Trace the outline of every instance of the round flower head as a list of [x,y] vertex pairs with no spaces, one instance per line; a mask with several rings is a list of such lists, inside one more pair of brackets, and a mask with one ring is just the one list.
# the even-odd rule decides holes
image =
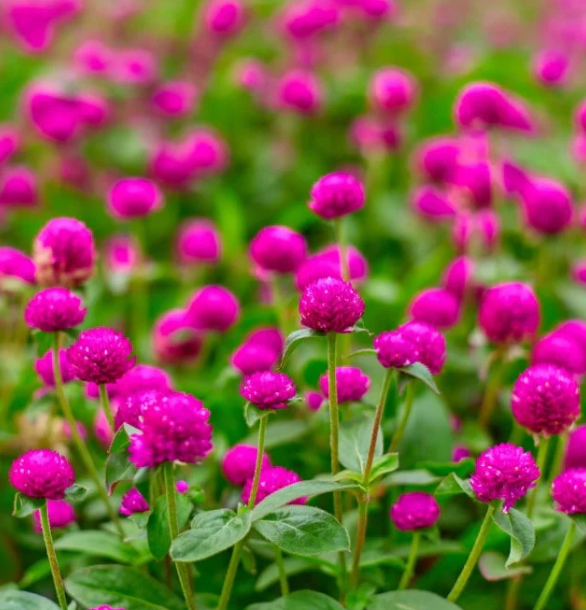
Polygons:
[[187,135],[184,141],[184,146],[188,155],[187,160],[196,176],[212,175],[220,172],[227,166],[229,158],[229,154],[226,143],[218,134],[209,129],[198,128]]
[[151,98],[151,104],[156,111],[162,115],[170,117],[181,117],[189,114],[193,109],[196,102],[198,92],[196,87],[191,82],[180,80],[175,81],[167,81],[158,86]]
[[309,391],[305,393],[305,399],[308,409],[313,412],[318,411],[321,407],[324,401],[324,397],[320,392],[314,391]]
[[424,322],[413,321],[399,327],[398,331],[404,339],[412,343],[415,347],[417,354],[417,361],[426,366],[432,374],[439,374],[443,368],[446,357],[446,344],[445,339],[441,333],[434,327]]
[[[365,279],[368,275],[369,269],[368,262],[362,253],[352,246],[346,249],[346,256],[350,278],[354,282],[359,282]],[[340,249],[337,244],[333,244],[324,248],[314,256],[335,263],[337,269],[341,268],[341,258]],[[321,279],[317,277],[314,279]]]
[[173,309],[163,314],[156,322],[153,329],[153,349],[157,359],[162,362],[178,364],[185,363],[195,360],[201,351],[202,339],[187,318],[186,310],[180,309]]
[[112,53],[105,43],[96,39],[87,39],[80,44],[75,50],[74,55],[75,66],[79,71],[90,74],[102,74],[106,72],[110,65],[112,57]]
[[211,285],[202,288],[194,295],[188,305],[186,316],[188,320],[197,330],[224,332],[235,324],[240,314],[240,304],[234,294],[224,287],[216,285]]
[[75,481],[75,475],[72,467],[67,458],[52,450],[43,449],[29,451],[18,458],[13,462],[9,472],[9,479],[12,486],[18,491],[27,497],[40,499],[57,500],[63,499],[65,492]]
[[[285,487],[292,485],[301,481],[301,478],[294,472],[281,467],[270,467],[261,471],[255,505],[259,504],[263,500],[271,494]],[[243,503],[247,504],[249,502],[253,483],[253,479],[248,479],[243,489],[241,497]],[[289,504],[298,504],[302,505],[306,503],[306,498],[298,498]]]
[[141,258],[140,249],[135,239],[129,236],[123,235],[115,235],[104,242],[103,248],[104,264],[109,273],[114,274],[130,274],[135,270]]
[[[222,471],[225,478],[232,484],[237,486],[244,485],[246,481],[253,478],[259,449],[255,446],[243,444],[239,444],[227,451],[222,461]],[[263,454],[261,471],[271,467],[271,463],[267,453]]]
[[117,408],[115,416],[115,430],[117,430],[125,424],[128,424],[136,428],[140,428],[140,418],[142,412],[164,402],[165,396],[172,390],[154,389],[145,389],[143,390],[138,390],[134,393],[123,396],[116,399]]
[[261,410],[274,410],[287,408],[288,402],[295,396],[296,390],[295,384],[287,374],[268,371],[254,373],[246,378],[240,386],[240,393],[242,397]]
[[542,434],[546,436],[560,434],[572,425],[580,413],[580,397],[578,385],[572,376],[566,370],[553,365],[545,364],[540,364],[530,367],[520,375],[514,385],[511,398],[511,406],[513,415],[519,424],[536,434]]
[[410,314],[414,320],[425,322],[437,328],[444,329],[454,326],[458,322],[460,311],[460,303],[456,296],[447,290],[442,288],[431,288],[420,292],[412,301],[409,307]]
[[[360,401],[370,388],[370,378],[360,368],[348,366],[336,367],[336,377],[337,397],[339,403],[356,402]],[[327,374],[320,377],[320,388],[325,397],[329,399],[329,393],[328,376]]]
[[18,149],[20,145],[20,137],[16,128],[8,124],[2,124],[0,127],[0,164],[2,164],[11,158],[11,157]]
[[25,321],[30,328],[38,329],[44,332],[57,332],[73,328],[83,322],[87,311],[82,305],[81,299],[75,294],[64,288],[56,287],[45,289],[37,293],[29,302],[25,310]]
[[[303,290],[307,286],[320,279],[331,277],[340,280],[342,279],[341,270],[341,259],[339,249],[336,245],[326,248],[314,255],[307,258],[297,271],[295,281],[299,290]],[[349,247],[347,251],[347,258],[349,274],[352,282],[359,282],[365,279],[368,274],[368,264],[364,256],[353,247]]]
[[407,71],[397,68],[385,68],[380,70],[375,74],[370,86],[370,99],[373,106],[380,111],[394,115],[398,115],[406,111],[412,107],[415,101],[417,94],[417,85],[412,75]]
[[61,285],[66,286],[77,286],[82,284],[93,275],[96,255],[92,232],[81,222],[72,218],[56,218],[49,221],[40,231],[35,238],[33,246],[33,259],[36,266],[36,281],[43,286]]
[[540,475],[539,469],[531,453],[509,443],[504,443],[492,447],[485,451],[477,458],[474,472],[470,479],[471,486],[478,500],[482,502],[491,502],[495,500],[504,500],[503,512],[507,513],[517,501],[527,494],[528,490],[534,487]]
[[116,182],[110,190],[108,197],[108,206],[109,210],[115,217],[123,219],[136,218],[145,216],[161,207],[163,200],[162,195],[155,183],[148,179],[136,177],[122,179]]
[[471,456],[471,452],[470,452],[469,448],[463,445],[456,445],[452,452],[452,460],[455,464]]
[[570,515],[575,514],[586,514],[586,469],[575,469],[564,472],[555,478],[552,484],[552,496],[556,504],[556,510]]
[[186,492],[189,491],[189,487],[190,487],[188,482],[183,480],[180,480],[176,482],[176,489],[177,493],[182,494],[188,493]]
[[419,351],[416,345],[398,330],[384,332],[377,336],[372,343],[377,353],[377,358],[381,365],[387,368],[399,368],[408,366],[419,360]]
[[14,248],[8,247],[0,247],[0,285],[3,276],[16,278],[28,284],[35,284],[35,266],[32,260],[22,252]]
[[469,291],[471,287],[473,271],[473,263],[472,259],[465,256],[460,256],[452,261],[443,274],[442,283],[445,289],[450,292],[456,297],[461,300]]
[[301,323],[305,326],[314,330],[326,333],[334,332],[341,333],[349,331],[363,315],[365,307],[364,301],[350,283],[330,277],[319,280],[305,287],[299,303],[299,310],[301,317]]
[[522,283],[513,282],[496,285],[490,288],[484,295],[481,302],[477,321],[489,340],[495,343],[520,342],[534,334],[539,326],[540,318],[540,310],[538,301],[531,287]]
[[181,263],[185,265],[200,264],[212,264],[217,263],[221,256],[222,247],[220,235],[216,227],[212,222],[205,219],[194,219],[183,224],[180,229],[177,237],[176,248],[178,258]]
[[0,176],[0,206],[15,207],[32,207],[36,205],[38,201],[38,187],[36,175],[28,168],[21,166],[5,168]]
[[313,37],[320,32],[334,26],[338,20],[339,14],[335,6],[328,3],[317,2],[314,0],[299,0],[294,3],[287,3],[282,18],[282,25],[287,35],[297,41],[303,41]]
[[392,507],[390,513],[390,517],[396,528],[402,531],[414,531],[433,527],[439,519],[440,515],[440,507],[437,501],[433,495],[423,492],[411,492],[400,495],[397,501]]
[[211,0],[207,6],[205,11],[204,20],[207,30],[213,35],[221,37],[227,37],[232,36],[239,32],[244,24],[244,8],[239,0]]
[[568,320],[559,325],[554,332],[563,336],[570,337],[580,344],[583,350],[586,352],[586,322],[578,319]]
[[456,216],[456,208],[454,204],[445,193],[441,191],[436,187],[426,185],[416,189],[411,198],[413,207],[416,212],[427,219],[432,222],[439,222]]
[[172,389],[172,382],[168,373],[162,369],[155,366],[143,364],[140,364],[135,366],[122,376],[115,384],[115,395],[127,395],[146,390],[157,390],[166,391]]
[[283,274],[295,272],[307,256],[307,244],[305,238],[300,234],[284,226],[268,226],[260,230],[251,241],[249,252],[250,257],[261,269]]
[[532,364],[553,364],[565,369],[572,374],[583,375],[586,373],[586,353],[582,345],[573,337],[557,330],[554,331],[543,337],[535,344],[532,351],[531,360]]
[[81,332],[75,343],[68,348],[67,355],[71,366],[80,380],[95,383],[100,385],[115,382],[134,366],[135,360],[132,356],[132,346],[129,340],[121,333],[109,328],[100,327]]
[[570,65],[570,61],[567,54],[551,49],[545,49],[536,56],[533,65],[533,72],[536,78],[546,87],[557,87],[562,85],[566,79]]
[[[47,503],[49,522],[51,529],[55,529],[64,528],[76,521],[75,509],[67,502],[63,500],[49,500]],[[41,533],[42,531],[40,510],[36,510],[33,515],[34,523],[34,528],[37,533]]]
[[578,469],[576,468],[586,469],[586,425],[581,425],[572,430],[569,435],[566,447],[564,459],[564,465],[563,470]]
[[455,178],[461,149],[461,146],[455,138],[441,136],[441,137],[432,138],[424,142],[417,152],[416,163],[420,172],[431,181],[440,184],[453,182]]
[[279,105],[284,109],[291,110],[298,113],[308,115],[315,114],[319,109],[322,103],[322,89],[320,81],[312,73],[300,70],[294,70],[287,73],[282,77],[277,86],[277,97]]
[[572,220],[574,209],[570,194],[562,184],[548,178],[532,178],[524,189],[522,196],[526,223],[533,229],[542,234],[549,235],[559,233],[568,227]]
[[279,353],[270,347],[249,341],[247,341],[234,352],[231,358],[231,365],[245,375],[250,375],[256,372],[269,370],[279,361]]
[[[35,370],[38,376],[44,385],[51,388],[55,386],[55,382],[53,364],[53,351],[49,349],[41,358],[37,358],[35,362]],[[60,370],[63,383],[67,383],[75,379],[75,375],[69,364],[66,353],[66,349],[59,349],[59,356]]]
[[130,461],[138,468],[146,467],[153,468],[163,463],[177,461],[185,463],[196,463],[203,459],[212,449],[212,427],[208,422],[210,414],[201,401],[190,395],[173,391],[165,395],[160,402],[141,411],[140,426],[141,434],[132,435],[129,449]]
[[123,516],[130,516],[134,514],[148,512],[150,509],[149,504],[147,501],[137,488],[134,487],[125,493],[122,499],[119,511]]
[[112,65],[109,71],[109,75],[112,80],[123,85],[143,85],[152,83],[155,79],[158,71],[157,59],[154,54],[145,49],[136,48],[118,50],[113,54]]
[[321,177],[313,186],[311,192],[311,199],[308,204],[310,210],[322,218],[329,220],[341,217],[352,213],[362,208],[365,203],[365,194],[364,187],[361,181],[351,174],[342,172],[334,172]]
[[[99,442],[105,449],[109,449],[112,443],[114,437],[114,433],[111,427],[107,416],[103,409],[99,409],[94,420],[93,427],[94,435]],[[113,408],[118,401],[117,401],[111,405]]]
[[269,348],[279,355],[281,354],[284,348],[284,338],[282,333],[278,327],[260,327],[248,334],[246,341],[247,343],[259,345]]

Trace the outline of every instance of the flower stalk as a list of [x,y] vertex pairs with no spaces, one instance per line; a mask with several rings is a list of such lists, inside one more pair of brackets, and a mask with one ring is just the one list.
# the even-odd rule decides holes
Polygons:
[[48,501],[45,500],[40,509],[41,524],[43,537],[52,576],[56,592],[57,599],[61,610],[68,610],[68,607],[65,594],[63,582],[56,554],[53,543],[48,511]]

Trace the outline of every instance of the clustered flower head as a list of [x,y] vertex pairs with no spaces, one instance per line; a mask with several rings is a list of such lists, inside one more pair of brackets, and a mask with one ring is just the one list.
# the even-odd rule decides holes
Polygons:
[[303,262],[307,255],[307,244],[305,238],[300,234],[284,226],[268,226],[260,230],[251,241],[249,253],[252,261],[264,270],[284,274],[295,272]]
[[283,373],[268,371],[254,373],[245,378],[240,387],[240,393],[245,399],[258,408],[262,410],[274,410],[287,408],[289,401],[295,396],[296,390],[295,384],[289,376]]
[[586,373],[586,351],[581,343],[575,336],[560,329],[556,329],[541,338],[533,347],[531,358],[532,364],[553,364],[565,369],[569,372],[576,375],[582,375]]
[[186,313],[186,320],[197,330],[225,332],[235,324],[240,314],[240,305],[238,300],[233,293],[221,286],[213,285],[209,285],[199,290],[192,298],[188,305]]
[[40,290],[29,302],[25,310],[25,321],[30,328],[35,328],[44,332],[56,332],[73,328],[83,322],[87,309],[83,307],[81,299],[67,288],[56,287]]
[[399,330],[383,332],[374,339],[373,344],[377,354],[378,361],[386,368],[399,368],[410,365],[417,361],[419,354],[415,345],[408,339],[403,336]]
[[520,375],[513,388],[511,399],[511,407],[513,415],[519,424],[536,434],[542,434],[546,436],[560,434],[570,427],[580,414],[580,395],[578,385],[572,376],[562,368],[552,365],[543,364],[530,367]]
[[210,221],[206,219],[194,219],[184,223],[179,230],[176,243],[177,256],[180,262],[185,265],[206,264],[214,264],[220,259],[222,251],[221,237],[215,225]]
[[[271,494],[281,489],[302,481],[299,475],[293,471],[278,466],[264,469],[260,473],[258,490],[256,498],[255,505],[259,504],[263,500]],[[249,478],[243,489],[241,497],[243,503],[247,504],[249,502],[253,484],[253,480]],[[299,498],[291,502],[291,504],[299,504],[301,505],[306,503],[306,498]]]
[[444,336],[434,327],[424,322],[416,321],[412,321],[399,327],[398,330],[404,340],[410,342],[415,348],[417,355],[416,360],[427,367],[431,373],[435,375],[441,372],[445,363],[446,357],[446,342]]
[[108,195],[108,207],[111,213],[116,217],[123,219],[135,218],[145,216],[161,207],[163,199],[162,195],[155,183],[145,178],[140,178],[134,177],[121,179],[113,185]]
[[172,309],[161,316],[155,323],[153,330],[153,348],[156,358],[162,363],[183,364],[195,360],[201,351],[202,343],[201,333],[194,328],[185,309]]
[[[55,529],[64,528],[76,521],[76,515],[73,506],[64,500],[49,500],[47,503],[49,523],[51,529]],[[40,511],[37,510],[33,513],[34,529],[38,534],[42,532],[41,518]]]
[[115,429],[117,430],[125,424],[138,428],[140,425],[140,420],[142,411],[162,403],[169,391],[163,388],[149,389],[138,390],[132,393],[126,394],[117,398],[116,403],[117,407],[115,417]]
[[[335,376],[336,380],[337,397],[339,403],[356,402],[360,401],[370,388],[370,378],[359,367],[345,366],[336,368]],[[327,373],[319,379],[320,388],[324,396],[329,397],[329,382]]]
[[579,469],[586,468],[586,425],[580,425],[570,432],[566,446],[563,468],[564,470]]
[[150,390],[170,390],[172,387],[172,382],[168,373],[164,370],[155,366],[144,364],[140,364],[133,367],[120,378],[113,387],[113,395],[128,395],[139,391]]
[[414,320],[425,322],[439,329],[446,329],[455,325],[458,321],[460,313],[460,301],[453,293],[443,288],[431,288],[423,291],[416,295],[409,306],[409,312]]
[[351,174],[342,172],[335,172],[324,176],[315,183],[311,191],[311,199],[308,204],[309,208],[320,217],[330,220],[350,214],[362,208],[365,202],[365,195],[364,188],[360,180]]
[[[55,386],[55,382],[53,362],[53,351],[49,349],[41,358],[37,358],[35,362],[35,370],[42,383],[47,387],[51,388]],[[75,374],[69,364],[67,357],[67,353],[66,349],[59,349],[59,363],[62,380],[63,383],[68,383],[75,379]]]
[[576,514],[586,514],[586,468],[567,470],[555,478],[552,484],[552,496],[556,504],[556,509],[561,512],[571,515]]
[[31,498],[54,500],[62,500],[67,489],[75,483],[75,473],[69,461],[62,455],[54,451],[46,449],[28,451],[13,462],[9,472],[9,479],[12,486],[22,494]]
[[68,348],[67,355],[69,362],[77,377],[82,381],[93,382],[100,385],[115,382],[134,366],[135,360],[132,356],[133,347],[128,339],[121,333],[109,328],[99,327],[82,332],[75,343]]
[[503,512],[508,512],[515,504],[519,500],[526,495],[529,490],[534,487],[540,475],[540,471],[531,453],[525,451],[520,447],[508,443],[504,443],[489,448],[477,458],[474,472],[470,479],[471,486],[479,501],[488,503],[497,500],[503,500]]
[[404,531],[414,531],[433,527],[439,519],[440,515],[440,508],[438,503],[433,495],[423,492],[409,492],[401,495],[391,509],[390,513],[390,517],[397,529]]
[[[222,461],[222,471],[226,479],[235,486],[243,485],[254,476],[256,462],[258,455],[258,447],[245,444],[238,444],[226,452]],[[268,455],[265,453],[262,458],[261,471],[271,467],[271,462]]]
[[133,487],[125,493],[122,499],[119,511],[123,516],[129,516],[140,513],[148,512],[150,509],[149,505],[147,501],[137,488]]

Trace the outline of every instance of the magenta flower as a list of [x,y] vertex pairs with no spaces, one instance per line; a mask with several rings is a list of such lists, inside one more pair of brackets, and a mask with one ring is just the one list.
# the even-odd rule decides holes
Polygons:
[[409,306],[409,311],[413,319],[417,321],[425,322],[439,329],[445,329],[450,328],[455,325],[458,321],[460,313],[460,303],[458,299],[454,294],[443,288],[430,288],[423,291],[416,295]]
[[133,347],[128,339],[121,333],[109,328],[99,327],[82,332],[75,343],[68,348],[67,356],[71,366],[80,380],[88,382],[93,382],[99,385],[115,382],[134,366],[135,360],[132,356]]
[[151,84],[156,78],[158,71],[158,64],[157,59],[151,51],[140,48],[128,48],[113,52],[109,75],[114,81],[123,85],[142,85]]
[[254,263],[264,270],[284,274],[295,272],[307,257],[307,244],[305,238],[300,234],[284,226],[267,226],[260,230],[250,242],[249,255]]
[[246,340],[247,343],[261,345],[271,349],[276,353],[280,355],[284,348],[284,338],[281,330],[277,327],[260,327],[248,334]]
[[308,204],[309,209],[322,218],[328,220],[338,218],[355,212],[363,207],[365,203],[365,194],[364,187],[361,181],[351,174],[342,172],[334,172],[321,177],[313,186],[311,192],[311,199]]
[[321,84],[317,77],[312,73],[300,70],[292,70],[284,75],[279,82],[277,86],[277,99],[280,106],[284,109],[296,112],[300,114],[309,115],[317,113],[322,104],[323,93]]
[[[222,461],[222,471],[225,478],[232,484],[237,486],[244,485],[246,481],[253,478],[259,449],[255,446],[243,444],[238,444],[226,452]],[[270,457],[264,452],[262,460],[261,471],[271,467]]]
[[92,75],[105,73],[110,67],[112,60],[112,53],[108,46],[100,40],[92,39],[88,39],[81,43],[74,53],[74,61],[77,69],[82,72]]
[[563,470],[582,469],[582,468],[586,469],[586,425],[581,425],[572,430],[569,435],[566,447]]
[[[41,358],[37,358],[35,362],[35,370],[39,378],[44,385],[45,386],[51,388],[55,387],[55,382],[53,364],[53,351],[49,349]],[[63,383],[68,383],[76,378],[74,373],[69,364],[67,357],[67,353],[66,349],[59,349],[59,356],[60,370]]]
[[257,372],[271,370],[279,360],[279,353],[270,347],[260,344],[252,342],[248,340],[238,348],[234,352],[231,357],[231,365],[245,375],[250,375]]
[[397,501],[392,507],[390,513],[390,517],[397,529],[404,531],[414,531],[433,527],[439,519],[440,515],[440,507],[437,501],[433,495],[423,492],[411,492],[400,495]]
[[35,284],[35,266],[31,258],[14,248],[4,246],[0,248],[0,283],[3,276],[16,278],[28,284]]
[[509,443],[504,443],[492,447],[485,451],[477,458],[474,472],[470,479],[470,483],[477,498],[480,502],[504,501],[503,512],[507,513],[514,504],[527,494],[528,490],[534,487],[540,475],[539,469],[531,453]]
[[181,226],[177,237],[176,246],[176,250],[179,261],[184,265],[205,264],[214,264],[218,262],[221,257],[222,250],[221,237],[216,227],[212,222],[205,219],[195,219],[186,222]]
[[114,274],[131,274],[140,261],[141,257],[139,246],[133,237],[124,235],[115,235],[104,242],[103,249],[104,262],[108,271]]
[[125,424],[128,424],[136,428],[140,428],[141,416],[142,412],[155,407],[164,402],[165,398],[173,390],[160,388],[158,389],[153,388],[151,389],[142,389],[137,390],[133,393],[124,395],[116,399],[117,410],[115,416],[115,430],[117,430]]
[[427,179],[438,184],[451,183],[455,180],[461,148],[459,142],[453,137],[440,136],[426,140],[419,148],[416,157],[416,163],[419,170]]
[[240,305],[238,300],[234,294],[224,287],[217,285],[210,285],[202,288],[193,296],[188,305],[186,313],[186,320],[196,329],[204,331],[209,331],[224,332],[231,328],[239,318],[240,312]]
[[309,391],[305,393],[305,399],[307,407],[310,411],[314,412],[318,411],[321,407],[324,401],[324,397],[320,392],[314,391]]
[[163,204],[163,196],[155,183],[148,179],[137,177],[129,177],[117,181],[112,187],[109,192],[107,201],[109,210],[116,218],[125,219],[143,217],[160,208]]
[[404,339],[408,341],[414,345],[418,355],[416,360],[428,368],[433,375],[438,374],[442,371],[446,358],[446,344],[445,339],[439,331],[425,322],[413,321],[399,327],[398,331]]
[[569,191],[560,183],[551,179],[538,177],[529,180],[522,193],[523,209],[527,225],[539,233],[547,235],[560,233],[570,225],[574,214],[574,206]]
[[[269,467],[260,472],[258,491],[256,498],[255,505],[257,505],[272,493],[301,481],[301,478],[294,472],[281,467]],[[241,497],[242,502],[246,504],[249,502],[253,483],[253,479],[248,479],[243,489]],[[305,498],[299,498],[289,503],[303,505],[308,500]]]
[[399,330],[383,332],[374,339],[373,346],[377,353],[377,358],[381,365],[386,368],[400,368],[411,365],[419,360],[419,351],[415,343],[404,336]]
[[75,474],[71,465],[65,457],[54,451],[46,449],[28,451],[13,462],[9,471],[10,484],[18,491],[24,495],[33,498],[53,500],[62,500],[66,490],[75,483]]
[[555,478],[552,484],[552,496],[556,504],[556,510],[569,515],[578,514],[586,514],[586,469],[573,469],[564,472]]
[[461,445],[456,445],[452,452],[452,462],[457,463],[467,458],[471,457],[471,453],[468,447]]
[[211,34],[220,37],[228,37],[233,36],[241,30],[244,24],[245,15],[243,6],[240,0],[211,0],[206,7],[204,15],[204,22],[207,29]]
[[[313,283],[319,279],[329,278],[329,277],[341,280],[341,260],[338,246],[334,245],[326,248],[320,252],[307,258],[297,271],[295,278],[298,289],[302,291],[307,286]],[[362,254],[352,247],[349,247],[347,251],[347,259],[350,278],[352,282],[358,282],[365,279],[368,274],[368,263]]]
[[268,371],[254,373],[245,378],[240,387],[240,393],[242,397],[261,410],[274,410],[287,408],[289,401],[295,396],[296,390],[294,383],[287,374]]
[[315,0],[299,0],[294,3],[286,3],[284,13],[281,17],[283,28],[288,36],[297,41],[302,41],[313,37],[320,32],[330,28],[337,23],[339,14],[335,6],[329,3],[316,2]]
[[572,336],[559,330],[556,330],[543,337],[534,345],[531,356],[531,364],[553,364],[565,369],[569,372],[576,375],[582,375],[586,373],[586,352],[583,346]]
[[29,169],[23,166],[10,167],[5,168],[0,176],[0,207],[4,206],[9,207],[34,207],[38,202],[39,197],[37,179],[36,175]]
[[147,501],[137,488],[133,487],[128,491],[123,496],[119,510],[120,514],[127,517],[138,513],[144,513],[149,511],[150,507]]
[[473,280],[473,275],[474,265],[471,258],[464,256],[460,256],[453,260],[448,266],[444,272],[442,282],[445,289],[450,292],[460,300],[462,300],[470,290]]
[[155,366],[144,364],[140,364],[135,366],[127,372],[116,382],[114,395],[127,395],[146,390],[157,390],[164,391],[172,389],[172,381],[168,373],[164,370]]
[[[76,521],[76,515],[73,506],[64,500],[49,500],[47,503],[49,522],[51,529],[65,528]],[[41,534],[42,530],[40,511],[36,510],[33,514],[34,531]]]
[[91,610],[127,610],[124,608],[114,608],[108,605],[101,605],[101,606],[90,609]]
[[563,85],[567,78],[568,72],[570,65],[570,60],[567,54],[553,49],[543,49],[535,58],[533,64],[533,72],[535,76],[544,86],[553,88]]
[[190,82],[183,80],[175,80],[161,83],[154,92],[150,100],[153,107],[156,111],[162,115],[175,118],[188,115],[194,108],[198,94],[197,88]]
[[2,164],[9,160],[20,147],[20,136],[18,130],[13,126],[9,124],[0,124],[0,164]]
[[[349,366],[336,367],[336,377],[337,397],[339,403],[355,402],[359,402],[369,390],[370,386],[370,378],[360,368]],[[328,374],[320,377],[319,383],[321,391],[326,398],[329,398]]]
[[417,188],[414,192],[411,198],[413,208],[419,214],[432,222],[440,222],[453,217],[456,215],[456,207],[448,195],[434,186],[427,185]]
[[187,311],[182,309],[173,309],[163,314],[156,322],[153,329],[153,348],[156,358],[163,363],[181,364],[195,360],[201,351],[202,343],[201,334],[195,330],[187,317]]
[[76,295],[65,288],[55,287],[41,290],[28,303],[25,310],[25,321],[30,328],[37,329],[43,332],[58,332],[73,328],[84,321],[87,309],[82,306],[82,300]]
[[370,85],[369,97],[374,108],[382,112],[388,113],[393,116],[399,115],[405,112],[411,108],[415,102],[418,90],[416,81],[412,75],[405,70],[398,68],[384,68],[375,73]]

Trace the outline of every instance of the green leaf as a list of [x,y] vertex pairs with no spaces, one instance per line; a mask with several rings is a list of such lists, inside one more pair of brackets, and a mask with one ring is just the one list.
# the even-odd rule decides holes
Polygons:
[[117,536],[106,531],[94,530],[78,531],[66,533],[55,542],[55,548],[60,551],[71,551],[91,556],[105,558],[121,563],[128,564],[134,563],[139,557],[133,546],[124,542]]
[[349,470],[344,470],[337,473],[334,477],[334,481],[352,481],[360,485],[362,484],[363,478],[363,474],[360,472]]
[[[168,519],[166,496],[160,496],[156,501],[147,523],[147,536],[149,549],[155,559],[161,560],[168,554],[171,546],[171,538]],[[191,502],[184,495],[177,495],[177,509],[179,530],[183,529],[188,521],[192,508]]]
[[[313,571],[320,568],[331,575],[335,575],[337,569],[335,565],[321,560],[316,561],[316,558],[298,557],[288,557],[283,559],[283,566],[285,574],[289,577],[309,571]],[[273,561],[259,576],[255,585],[255,590],[260,592],[279,582],[280,576],[278,566]]]
[[45,501],[44,499],[30,498],[20,493],[16,493],[14,499],[12,516],[19,518],[26,518],[38,510],[44,505]]
[[435,491],[435,496],[449,496],[458,495],[463,493],[473,499],[477,499],[472,489],[468,480],[462,479],[453,472],[441,481]]
[[439,395],[440,393],[433,376],[426,366],[419,362],[416,362],[408,366],[397,369],[402,373],[405,374],[421,381],[431,389],[435,394]]
[[530,554],[535,545],[535,533],[532,522],[522,513],[515,509],[510,509],[509,513],[506,514],[501,511],[493,513],[493,520],[499,528],[511,537],[511,544],[509,556],[505,564],[507,568],[512,565],[519,562]]
[[351,359],[355,357],[366,355],[376,355],[376,350],[372,348],[363,348],[365,349],[360,349],[343,356],[343,359]]
[[580,514],[575,514],[570,517],[575,523],[578,531],[582,533],[586,533],[586,515]]
[[423,486],[432,485],[439,482],[442,478],[432,474],[427,470],[414,470],[410,471],[401,471],[393,473],[384,480],[385,485],[392,487],[393,486],[407,486],[411,485],[416,486]]
[[252,522],[255,522],[265,517],[281,507],[299,498],[313,496],[336,491],[355,489],[359,487],[354,484],[344,484],[331,481],[321,480],[311,480],[299,482],[281,489],[271,494],[261,502],[253,509],[251,514]]
[[66,489],[65,494],[65,499],[72,503],[78,502],[84,499],[87,494],[87,488],[84,487],[77,484],[75,484]]
[[107,487],[111,492],[116,485],[118,483],[122,481],[132,481],[137,472],[136,468],[130,461],[127,452],[121,452],[117,453],[111,453],[106,460],[106,481]]
[[280,548],[287,552],[302,555],[316,555],[324,553],[349,550],[350,542],[347,531],[330,513],[315,507],[299,505],[291,505],[280,509],[263,519],[255,522],[254,527],[261,535]]
[[65,581],[65,585],[68,592],[81,606],[90,608],[105,604],[115,607],[121,607],[127,610],[185,610],[185,605],[173,592],[148,575],[133,568],[122,566],[104,565],[80,569],[72,573]]
[[375,567],[373,566],[383,565],[403,570],[405,566],[405,562],[401,559],[385,550],[373,549],[368,549],[361,554],[360,565],[362,568]]
[[175,561],[188,562],[195,562],[217,554],[233,546],[247,535],[251,527],[251,512],[247,510],[238,515],[229,509],[218,509],[201,513],[195,516],[191,524],[192,529],[180,535],[174,542],[171,548],[171,556]]
[[406,590],[404,591],[395,591],[375,596],[374,600],[368,605],[367,610],[461,610],[460,607],[450,602],[431,592],[415,590]]
[[4,591],[0,591],[0,606],[1,610],[59,610],[58,606],[49,600],[40,596],[27,592],[15,590],[8,590]]
[[374,460],[370,477],[370,483],[385,475],[396,471],[399,467],[399,457],[398,453],[389,453],[391,454],[386,454],[379,457]]
[[461,478],[469,477],[473,472],[475,464],[475,460],[472,458],[465,458],[458,462],[433,462],[427,461],[417,464],[421,467],[435,475],[446,476],[453,472]]
[[249,402],[246,402],[244,409],[244,417],[247,424],[250,429],[264,416],[267,416],[271,413],[268,411],[263,411]]
[[533,569],[529,566],[520,566],[511,569],[507,569],[505,556],[498,552],[491,551],[481,554],[479,561],[478,566],[481,573],[486,580],[491,582],[509,579],[524,574],[530,574]]
[[246,608],[246,610],[343,610],[343,608],[336,600],[321,593],[310,591],[299,591],[287,596],[270,602],[254,604]]
[[37,356],[41,357],[45,355],[46,352],[52,349],[54,340],[54,333],[43,332],[39,330],[35,330],[32,334],[33,334],[34,340],[36,344],[36,350]]
[[[341,463],[345,468],[363,473],[369,449],[372,434],[374,418],[363,415],[341,423],[339,434],[339,458]],[[381,457],[383,451],[383,436],[379,427],[379,429],[375,451],[375,458]]]
[[279,370],[283,369],[288,359],[296,348],[299,346],[302,341],[312,338],[325,335],[314,330],[306,328],[294,331],[287,336],[284,347],[283,352],[279,366]]
[[119,428],[114,437],[111,444],[109,451],[111,454],[121,452],[125,450],[130,444],[130,436],[134,434],[141,434],[140,430],[133,427],[126,423]]

